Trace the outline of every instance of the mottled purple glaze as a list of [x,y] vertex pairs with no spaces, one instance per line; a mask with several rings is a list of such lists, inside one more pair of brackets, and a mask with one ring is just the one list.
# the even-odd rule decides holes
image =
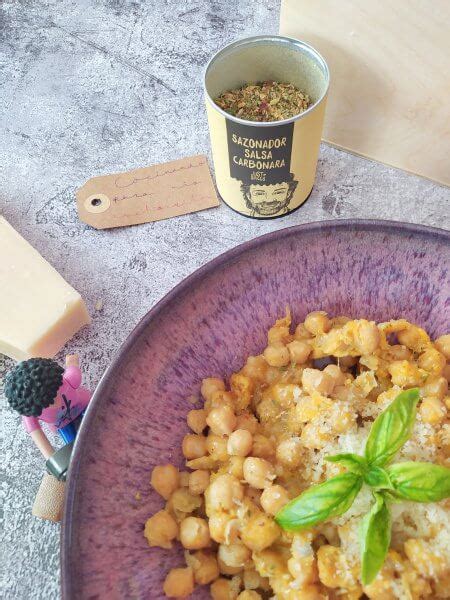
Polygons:
[[[275,232],[242,245],[213,260],[179,285],[148,313],[130,336],[99,384],[79,435],[69,478],[62,541],[62,586],[64,599],[162,599],[162,579],[170,567],[182,564],[182,552],[149,548],[142,534],[145,519],[163,506],[163,502],[149,487],[150,471],[155,464],[168,461],[181,465],[180,442],[186,432],[185,415],[191,407],[186,400],[189,395],[198,393],[201,378],[212,375],[226,376],[240,367],[247,356],[263,350],[267,328],[291,306],[295,320],[303,318],[308,311],[322,308],[330,313],[384,320],[402,316],[423,326],[434,336],[450,330],[448,306],[449,294],[450,234],[440,230],[380,221],[333,221],[299,226]],[[207,589],[196,592],[195,598],[208,598]],[[136,490],[142,493],[142,501],[134,500]]]

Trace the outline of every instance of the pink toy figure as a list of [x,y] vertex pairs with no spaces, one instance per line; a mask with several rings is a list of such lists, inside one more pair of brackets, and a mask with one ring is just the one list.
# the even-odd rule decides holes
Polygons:
[[46,459],[50,458],[55,452],[42,429],[39,420],[47,423],[50,429],[60,434],[66,444],[74,441],[83,414],[91,398],[91,392],[85,388],[81,387],[81,380],[82,376],[77,355],[68,355],[66,359],[66,366],[65,370],[54,361],[50,359],[34,358],[20,363],[6,376],[5,394],[11,406],[21,414],[24,427]]
[[[5,379],[5,394],[11,407],[21,413],[23,425],[46,460],[46,470],[33,505],[33,515],[57,522],[62,518],[64,499],[64,482],[66,478],[74,442],[82,417],[91,397],[91,392],[81,386],[81,372],[79,366],[78,356],[69,354],[66,358],[66,368],[64,369],[53,360],[44,358],[33,358],[20,363],[8,373]],[[55,452],[40,425],[40,421],[45,422],[51,430],[58,432],[65,442],[64,446]]]

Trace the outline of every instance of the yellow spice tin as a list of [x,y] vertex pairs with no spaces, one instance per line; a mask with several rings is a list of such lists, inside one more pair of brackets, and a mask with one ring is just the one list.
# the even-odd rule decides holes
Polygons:
[[[310,195],[314,183],[329,83],[329,72],[326,62],[318,52],[306,43],[292,38],[265,35],[239,40],[227,46],[214,55],[206,67],[204,81],[206,103],[217,186],[220,196],[229,207],[243,215],[260,219],[276,218],[286,215],[300,207]],[[240,119],[225,112],[214,103],[214,99],[224,92],[248,84],[267,80],[292,83],[310,96],[312,103],[305,112],[286,120],[270,122],[257,122]]]

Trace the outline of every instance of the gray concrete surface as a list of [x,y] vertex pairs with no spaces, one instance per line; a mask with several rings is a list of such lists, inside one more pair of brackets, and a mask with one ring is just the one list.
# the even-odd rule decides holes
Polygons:
[[[0,21],[1,49],[0,120],[0,211],[85,297],[93,316],[93,323],[68,345],[69,352],[79,352],[85,364],[86,382],[93,388],[126,335],[150,307],[184,277],[217,254],[260,234],[302,222],[336,218],[361,217],[400,220],[449,228],[450,190],[430,182],[326,146],[321,147],[317,183],[310,199],[302,209],[282,220],[259,222],[241,217],[224,207],[152,224],[99,232],[77,221],[73,191],[89,177],[210,151],[201,87],[201,74],[208,57],[223,44],[235,38],[257,33],[277,31],[279,6],[276,0],[186,0],[181,2],[156,0],[6,0],[1,4]],[[0,598],[51,600],[59,596],[58,549],[60,527],[33,519],[30,508],[42,474],[43,462],[24,434],[16,414],[9,410],[1,397],[1,563]],[[13,363],[0,358],[0,377]],[[94,307],[100,299],[104,305],[99,311]]]

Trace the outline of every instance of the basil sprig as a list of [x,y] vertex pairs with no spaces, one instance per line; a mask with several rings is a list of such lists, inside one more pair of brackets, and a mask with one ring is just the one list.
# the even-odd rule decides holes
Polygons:
[[346,453],[348,454],[339,454],[325,457],[326,461],[335,463],[339,464],[344,467],[349,471],[356,474],[360,475],[364,475],[367,469],[367,462],[364,457],[360,456],[356,454]]
[[305,529],[331,518],[341,515],[349,509],[361,489],[362,483],[361,477],[350,472],[339,475],[308,489],[299,497],[288,503],[276,516],[277,522],[286,530],[297,531]]
[[389,475],[386,470],[380,467],[374,466],[368,469],[364,474],[364,482],[375,490],[392,489],[392,483],[390,479]]
[[376,576],[383,564],[389,548],[391,537],[391,517],[390,512],[385,500],[381,494],[374,492],[375,503],[372,506],[370,511],[364,518],[361,524],[360,533],[361,575],[361,580],[364,586],[369,584]]
[[365,447],[364,456],[348,453],[325,457],[327,461],[342,465],[347,472],[309,488],[282,508],[274,518],[283,529],[293,531],[303,530],[343,514],[351,507],[363,484],[371,488],[375,502],[362,522],[360,533],[361,561],[361,580],[364,586],[370,584],[376,576],[383,564],[390,545],[391,531],[391,519],[389,503],[393,501],[409,500],[419,502],[435,502],[450,497],[450,469],[429,463],[405,462],[389,465],[392,459],[411,435],[416,417],[416,409],[419,398],[419,390],[415,388],[400,393],[384,412],[380,414],[372,425]]
[[437,502],[446,498],[450,497],[450,469],[425,462],[404,462],[391,465],[387,469],[387,473],[392,483],[394,495],[402,499],[418,502]]
[[416,408],[419,398],[419,392],[417,388],[401,392],[387,409],[380,414],[374,422],[370,430],[365,449],[365,457],[369,464],[375,466],[382,466],[388,463],[395,455],[408,439],[411,435],[414,425],[416,417]]

